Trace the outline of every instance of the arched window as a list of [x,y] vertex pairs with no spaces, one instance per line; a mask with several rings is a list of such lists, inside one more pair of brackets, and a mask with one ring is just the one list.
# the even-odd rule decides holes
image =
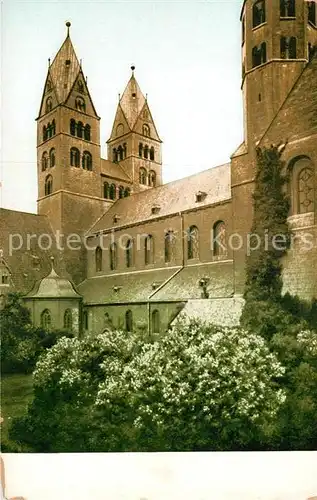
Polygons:
[[98,246],[95,251],[95,264],[96,272],[98,272],[102,271],[102,251],[101,247]]
[[125,314],[125,328],[127,332],[132,332],[133,328],[133,317],[132,312],[131,310],[127,310]]
[[105,182],[103,188],[103,195],[105,199],[109,199],[110,196],[109,191],[109,183],[107,182]]
[[139,171],[139,182],[140,184],[145,185],[147,184],[147,173],[145,168],[141,167]]
[[171,262],[173,256],[174,236],[174,232],[171,230],[170,230],[165,233],[164,248],[165,252],[165,262],[167,263]]
[[49,122],[46,129],[46,138],[48,139],[52,137],[52,126],[50,122]]
[[154,242],[153,237],[152,235],[148,235],[145,239],[144,244],[144,257],[145,265],[153,264],[154,260]]
[[280,0],[280,17],[295,17],[295,0]]
[[53,190],[53,179],[51,175],[48,175],[45,180],[45,196],[52,194]]
[[84,128],[84,138],[85,140],[90,141],[91,139],[91,128],[89,124],[86,124]]
[[213,231],[213,253],[214,257],[220,257],[225,256],[227,255],[226,236],[226,229],[225,224],[223,221],[219,221],[214,224]]
[[92,156],[90,152],[86,151],[83,152],[82,161],[82,168],[91,171],[92,169]]
[[148,159],[149,153],[149,149],[147,145],[145,145],[144,150],[144,158],[147,159]]
[[80,167],[80,153],[78,149],[73,147],[70,151],[70,162],[71,166]]
[[254,27],[258,26],[266,21],[265,5],[265,1],[263,0],[258,0],[253,6],[253,27]]
[[116,128],[116,136],[118,137],[123,135],[124,133],[124,125],[121,123],[119,123]]
[[125,252],[126,260],[126,267],[128,268],[133,267],[134,263],[134,243],[133,239],[129,239],[126,244]]
[[111,270],[115,270],[117,267],[117,246],[115,242],[112,242],[110,246],[110,268]]
[[142,157],[143,155],[143,144],[141,143],[139,143],[139,157]]
[[47,140],[47,127],[45,126],[43,126],[43,135],[42,133],[43,137],[43,142]]
[[85,112],[86,110],[85,100],[80,96],[77,96],[75,100],[75,108],[81,111]]
[[64,315],[64,329],[69,330],[67,331],[72,331],[73,324],[73,320],[72,313],[71,309],[66,309]]
[[282,59],[296,59],[297,55],[297,41],[296,37],[281,37],[280,42],[280,48],[281,54],[280,54]]
[[109,190],[109,197],[111,200],[115,200],[116,198],[116,186],[115,184],[111,184]]
[[118,148],[117,153],[118,161],[122,161],[123,159],[123,149],[121,145]]
[[123,158],[124,160],[127,156],[127,145],[125,142],[123,145]]
[[52,325],[51,314],[49,310],[47,309],[45,309],[41,314],[41,327],[45,330],[50,330]]
[[259,47],[253,47],[252,52],[252,66],[255,67],[265,63],[267,61],[267,57],[266,44],[264,41]]
[[152,313],[152,333],[160,333],[160,315],[158,310],[154,310]]
[[45,111],[47,113],[51,111],[52,109],[52,98],[50,97],[49,96],[46,100]]
[[51,135],[54,136],[56,132],[56,124],[55,119],[53,119],[51,127]]
[[55,148],[51,148],[51,149],[49,153],[50,163],[50,167],[54,167],[55,165]]
[[154,161],[155,157],[155,153],[153,145],[150,149],[150,160]]
[[116,163],[117,161],[117,149],[115,148],[113,148],[113,162]]
[[126,197],[130,196],[130,189],[128,188],[126,188],[124,193],[124,197]]
[[308,18],[309,22],[310,22],[316,26],[316,9],[317,11],[316,1],[309,1],[308,4]]
[[78,138],[82,138],[83,137],[83,133],[84,127],[82,122],[80,120],[77,124],[77,136]]
[[124,195],[125,191],[124,186],[119,186],[118,193],[119,191],[119,197],[120,199],[124,197]]
[[47,152],[43,152],[41,161],[42,171],[45,171],[47,169],[48,165],[48,156]]
[[196,226],[192,226],[188,229],[187,234],[187,255],[188,259],[195,259],[199,258],[199,232],[197,227]]
[[147,137],[150,137],[150,128],[148,124],[144,124],[143,127],[143,135]]
[[298,201],[299,213],[301,214],[305,213],[314,212],[315,207],[313,206],[315,205],[314,201],[315,197],[314,188],[314,176],[313,169],[309,167],[306,167],[299,171],[297,185],[298,193]]
[[73,119],[71,119],[70,122],[70,134],[74,136],[76,135],[76,121]]
[[149,173],[149,186],[155,187],[156,183],[156,172],[152,170]]

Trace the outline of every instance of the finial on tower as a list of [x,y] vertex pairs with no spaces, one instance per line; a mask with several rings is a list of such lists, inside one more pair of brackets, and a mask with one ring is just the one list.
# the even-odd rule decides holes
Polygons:
[[66,21],[67,33],[67,37],[69,37],[69,31],[71,24],[69,21],[67,23]]
[[135,67],[133,64],[131,67],[132,72],[132,76],[134,76],[134,73]]

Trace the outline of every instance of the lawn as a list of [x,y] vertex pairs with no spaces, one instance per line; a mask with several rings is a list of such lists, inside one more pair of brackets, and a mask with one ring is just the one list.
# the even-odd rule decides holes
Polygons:
[[26,411],[28,403],[31,402],[33,396],[32,375],[18,374],[3,375],[1,378],[1,414],[4,419],[3,423],[1,425],[1,442],[4,449],[3,451],[10,452],[22,451],[17,443],[10,441],[8,437],[8,432],[11,420],[13,418],[23,415]]

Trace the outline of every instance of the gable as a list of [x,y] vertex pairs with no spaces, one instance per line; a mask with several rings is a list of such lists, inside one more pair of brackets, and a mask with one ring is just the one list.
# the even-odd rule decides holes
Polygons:
[[42,117],[53,109],[59,104],[58,101],[57,95],[54,86],[53,81],[50,74],[50,71],[48,71],[43,91],[40,108],[38,118]]
[[[84,112],[86,114],[94,116],[98,118],[96,111],[89,92],[82,70],[80,70],[76,78],[65,103],[67,106],[72,108],[80,112]],[[84,103],[84,107],[81,108],[75,103],[80,102]]]
[[282,141],[288,140],[290,142],[295,139],[307,136],[317,132],[317,53],[314,58],[306,66],[282,105],[280,109],[262,138],[259,144],[263,144],[276,141],[277,138]]
[[145,103],[142,110],[139,115],[137,120],[133,128],[133,131],[141,135],[145,135],[143,133],[143,125],[148,125],[150,129],[150,138],[158,141],[161,142],[151,113],[147,102],[145,102]]
[[112,129],[110,137],[107,142],[110,142],[130,132],[131,130],[120,104],[119,102],[117,109]]

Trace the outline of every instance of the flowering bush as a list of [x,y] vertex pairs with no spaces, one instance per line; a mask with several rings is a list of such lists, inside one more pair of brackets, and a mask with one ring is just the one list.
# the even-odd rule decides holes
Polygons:
[[284,373],[283,367],[261,337],[237,328],[221,328],[202,324],[196,321],[186,325],[179,323],[164,336],[152,342],[146,342],[135,334],[114,331],[81,340],[63,338],[39,359],[34,374],[35,398],[26,418],[16,422],[13,429],[14,437],[34,446],[34,451],[153,451],[262,449],[274,425],[276,415],[286,396],[276,383]]

